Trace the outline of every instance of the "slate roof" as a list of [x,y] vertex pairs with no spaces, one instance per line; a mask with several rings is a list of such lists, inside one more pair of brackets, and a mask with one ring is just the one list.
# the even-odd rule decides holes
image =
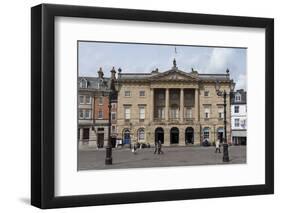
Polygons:
[[[247,92],[242,89],[238,90],[237,90],[234,92],[233,93],[231,97],[231,103],[232,105],[245,104],[247,103]],[[240,94],[241,96],[241,101],[235,101],[235,96],[236,94]]]
[[[78,88],[82,90],[84,89],[87,90],[108,90],[110,85],[110,78],[106,78],[100,79],[97,77],[78,77]],[[80,85],[81,80],[83,80],[83,79],[87,80],[88,86],[87,88],[81,88]]]

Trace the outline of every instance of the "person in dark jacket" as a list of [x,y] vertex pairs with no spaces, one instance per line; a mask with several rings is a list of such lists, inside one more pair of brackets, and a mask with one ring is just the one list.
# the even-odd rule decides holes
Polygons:
[[158,154],[163,154],[162,148],[162,144],[160,139],[158,142]]

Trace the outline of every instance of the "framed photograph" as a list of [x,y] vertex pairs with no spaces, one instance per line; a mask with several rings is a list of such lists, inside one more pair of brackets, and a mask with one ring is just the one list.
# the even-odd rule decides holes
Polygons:
[[31,148],[31,204],[40,208],[53,208],[178,200],[268,194],[274,193],[274,19],[264,18],[140,10],[43,4],[31,8],[31,97],[32,127]]

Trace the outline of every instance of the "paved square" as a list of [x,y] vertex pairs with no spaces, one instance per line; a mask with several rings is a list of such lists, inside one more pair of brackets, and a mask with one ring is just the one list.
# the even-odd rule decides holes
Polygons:
[[163,147],[164,154],[154,154],[154,148],[150,148],[138,149],[136,154],[132,153],[131,149],[125,148],[112,149],[113,165],[105,165],[105,158],[106,154],[105,149],[95,150],[80,150],[78,153],[78,170],[110,169],[133,168],[163,167],[174,166],[206,165],[227,164],[242,164],[246,163],[246,146],[229,146],[229,154],[230,162],[226,163],[222,162],[223,155],[221,151],[221,153],[215,153],[215,147],[204,147],[200,146],[196,147]]

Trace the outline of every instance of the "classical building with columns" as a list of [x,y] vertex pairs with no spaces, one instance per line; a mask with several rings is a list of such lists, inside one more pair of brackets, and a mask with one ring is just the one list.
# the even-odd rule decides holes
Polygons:
[[[161,141],[165,146],[176,145],[200,145],[202,141],[207,140],[212,143],[218,138],[222,138],[224,133],[224,118],[223,97],[217,95],[215,86],[218,81],[222,89],[229,93],[233,80],[230,79],[229,71],[227,70],[226,74],[201,74],[192,69],[190,72],[179,70],[174,59],[172,68],[164,72],[160,72],[157,68],[150,73],[131,73],[119,72],[117,81],[119,85],[117,115],[117,137],[122,138],[124,144],[137,143],[148,143],[153,145],[155,141]],[[227,138],[229,143],[231,140],[231,118],[230,98],[227,96]]]

